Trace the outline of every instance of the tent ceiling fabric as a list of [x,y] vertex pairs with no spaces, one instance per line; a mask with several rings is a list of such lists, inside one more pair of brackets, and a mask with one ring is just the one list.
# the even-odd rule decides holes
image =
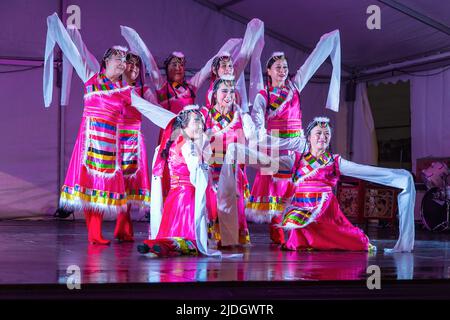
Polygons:
[[[58,10],[61,4],[64,8],[71,4],[78,4],[82,9],[82,32],[88,40],[89,47],[99,59],[114,37],[118,42],[122,42],[118,25],[122,24],[134,27],[142,34],[158,58],[162,60],[169,49],[192,48],[192,40],[196,41],[197,52],[188,52],[192,65],[197,67],[220,46],[221,42],[207,43],[212,38],[211,33],[216,32],[223,33],[223,37],[241,35],[246,27],[236,22],[232,24],[229,18],[223,17],[218,24],[216,17],[220,15],[220,10],[204,19],[198,19],[213,11],[198,3],[207,3],[242,17],[246,20],[257,17],[264,21],[266,28],[307,48],[312,49],[322,34],[337,28],[341,29],[342,53],[342,64],[356,70],[417,57],[422,54],[450,50],[450,36],[437,30],[378,1],[370,0],[341,0],[337,1],[321,0],[312,1],[300,0],[280,0],[276,2],[267,0],[201,0],[133,1],[133,6],[124,1],[51,0],[47,1],[19,0],[14,2],[0,1],[0,57],[43,58],[46,28],[45,20],[48,15]],[[444,25],[450,25],[450,1],[424,0],[395,0],[400,3],[411,8]],[[370,30],[366,28],[367,6],[377,4],[381,9],[381,30]],[[174,14],[181,15],[178,22],[192,21],[191,26],[177,26],[172,22]],[[262,57],[264,61],[276,46],[276,41],[264,50]],[[173,35],[168,39],[158,38],[158,34]],[[230,25],[228,30],[217,30],[226,24]],[[198,41],[191,36],[201,36],[205,41]],[[118,27],[112,30],[108,22],[114,23]],[[187,32],[176,32],[177,27]],[[165,32],[161,32],[161,28],[169,28]]]
[[[258,17],[264,21],[266,27],[308,48],[312,48],[320,36],[324,33],[337,28],[341,29],[342,55],[342,63],[357,69],[386,63],[442,50],[450,50],[450,36],[431,27],[377,1],[371,0],[342,0],[338,1],[320,0],[312,1],[300,0],[280,0],[275,3],[271,1],[251,0],[242,0],[225,8],[227,10],[248,19]],[[399,0],[398,2],[415,10],[444,25],[450,25],[450,1],[422,0]],[[379,5],[381,12],[381,30],[369,30],[366,26],[366,21],[369,15],[365,12],[371,4]],[[224,0],[206,0],[219,6],[224,4]]]

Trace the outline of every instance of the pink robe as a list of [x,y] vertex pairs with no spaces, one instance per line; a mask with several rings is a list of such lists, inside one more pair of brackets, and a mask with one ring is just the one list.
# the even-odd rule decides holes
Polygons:
[[[150,187],[148,161],[143,134],[141,129],[142,123],[142,115],[137,109],[130,105],[124,105],[122,121],[119,125],[119,139],[121,154],[121,166],[125,181],[125,187],[128,203],[149,207],[150,205]],[[142,88],[140,88],[136,90],[140,96]],[[144,92],[148,90],[148,87],[144,87]]]
[[162,217],[161,222],[156,239],[174,237],[178,237],[192,241],[196,241],[195,232],[195,188],[190,181],[190,173],[188,167],[181,151],[181,148],[184,142],[181,135],[177,140],[173,142],[169,150],[167,162],[170,175],[170,189],[164,202]]
[[351,224],[340,209],[338,201],[333,191],[340,177],[339,155],[331,155],[327,153],[317,160],[309,153],[302,157],[300,153],[296,153],[296,159],[293,171],[293,180],[295,184],[295,193],[291,203],[284,211],[281,226],[290,230],[288,239],[284,246],[286,249],[297,250],[315,249],[320,250],[334,250],[367,251],[369,246],[369,240],[363,231]]
[[[265,175],[258,171],[256,175],[250,197],[246,207],[246,212],[248,219],[257,222],[268,222],[274,217],[278,216],[282,213],[293,194],[294,190],[294,186],[290,178],[290,172],[283,172],[281,171],[274,175]],[[263,97],[265,104],[264,108],[266,112],[265,116],[266,122],[265,126],[268,134],[273,135],[285,139],[302,135],[302,114],[300,106],[300,98],[297,90],[291,87],[286,87],[290,90],[283,91],[278,88],[270,88],[270,98],[271,104],[277,106],[276,109],[267,105],[267,90],[260,90],[259,95]],[[280,155],[293,155],[292,151],[284,150],[280,150]]]
[[195,98],[195,94],[197,89],[192,85],[186,82],[184,84],[180,84],[173,82],[171,86],[168,81],[165,81],[163,85],[160,89],[156,91],[158,100],[161,105],[166,109],[176,114],[177,114],[184,109],[182,108],[188,105],[194,104]]
[[[213,108],[207,111],[206,120],[206,129],[211,133],[211,139],[212,155],[210,163],[212,182],[213,199],[210,200],[214,208],[217,206],[217,187],[222,166],[229,144],[238,142],[244,137],[242,120],[238,112],[229,113],[226,118]],[[245,213],[245,203],[249,193],[249,185],[244,165],[238,165],[237,182],[236,186],[238,197],[237,205],[239,229],[239,244],[250,244],[250,238]],[[209,235],[213,242],[219,243],[220,239],[220,231],[219,233],[220,224],[217,216],[213,216],[210,222],[209,229]]]
[[124,181],[124,174],[122,170],[122,160],[119,146],[120,134],[119,127],[122,122],[122,115],[124,111],[124,106],[130,105],[131,101],[130,94],[132,88],[123,81],[112,83],[102,74],[95,74],[85,83],[84,108],[82,120],[62,189],[60,200],[60,206],[75,210],[89,209],[104,213],[108,212],[116,214],[127,210],[127,196]]

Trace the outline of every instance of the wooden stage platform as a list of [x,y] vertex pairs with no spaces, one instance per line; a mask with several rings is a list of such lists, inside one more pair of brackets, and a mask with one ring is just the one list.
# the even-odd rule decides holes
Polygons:
[[[140,255],[136,249],[137,244],[147,237],[148,222],[134,222],[136,243],[120,243],[113,241],[110,246],[88,246],[85,224],[81,221],[45,219],[41,221],[0,221],[0,299],[64,299],[68,298],[89,299],[224,299],[277,300],[296,299],[450,299],[450,233],[437,234],[416,228],[416,245],[413,253],[384,254],[383,249],[394,245],[397,235],[391,229],[372,226],[367,230],[372,242],[379,248],[375,255],[362,252],[287,252],[270,243],[267,225],[250,224],[252,245],[245,248],[228,249],[223,253],[244,253],[240,257],[223,259],[200,257],[158,258]],[[369,290],[367,286],[367,268],[372,265],[380,267],[381,290]],[[79,266],[81,281],[81,289],[68,290],[67,282],[72,273],[68,271],[68,266]],[[111,239],[115,222],[104,222],[105,237]]]

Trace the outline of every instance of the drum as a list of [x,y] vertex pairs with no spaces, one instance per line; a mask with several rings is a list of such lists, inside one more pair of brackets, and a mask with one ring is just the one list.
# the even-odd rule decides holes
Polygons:
[[428,189],[435,187],[441,188],[442,187],[446,184],[445,179],[447,176],[449,172],[449,170],[446,164],[442,162],[433,162],[429,167],[423,170],[422,169],[422,174],[423,180]]
[[423,224],[428,230],[440,232],[448,229],[447,212],[447,205],[445,192],[445,188],[438,188],[434,187],[436,188],[432,188],[426,192],[422,200],[421,209],[421,217]]

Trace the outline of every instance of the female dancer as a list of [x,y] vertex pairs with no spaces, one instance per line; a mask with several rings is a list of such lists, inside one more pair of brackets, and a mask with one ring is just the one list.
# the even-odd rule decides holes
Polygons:
[[157,150],[157,154],[153,169],[154,181],[161,181],[161,177],[164,173],[164,167],[167,166],[170,174],[170,189],[165,197],[160,185],[152,184],[152,201],[151,238],[138,246],[138,251],[144,254],[150,252],[162,257],[182,255],[197,255],[199,252],[206,255],[220,255],[219,251],[212,251],[208,249],[206,228],[208,215],[206,201],[206,195],[208,184],[207,163],[209,152],[205,152],[207,140],[204,134],[204,122],[202,114],[197,106],[187,106],[171,122],[164,132],[160,146]]
[[[235,91],[235,84],[233,76],[223,76],[215,81],[212,90],[212,106],[206,112],[206,127],[212,150],[212,156],[209,163],[211,168],[214,197],[210,202],[214,204],[217,200],[217,195],[219,178],[227,148],[230,143],[246,143],[246,139],[250,138],[255,129],[252,120],[248,114],[243,114],[240,108],[235,102],[236,98]],[[238,234],[230,238],[224,234],[225,239],[222,238],[219,230],[231,229],[220,224],[221,216],[211,218],[210,235],[218,245],[250,244],[250,239],[245,214],[245,202],[248,197],[249,190],[247,178],[244,165],[236,166],[237,184],[233,189],[237,188],[238,204],[237,202],[238,214],[238,228],[230,228],[233,230],[238,230]],[[214,207],[220,205],[218,202]]]
[[78,136],[74,148],[60,196],[60,206],[75,210],[84,210],[88,231],[88,239],[91,244],[109,244],[110,240],[103,239],[101,226],[104,212],[116,215],[127,211],[127,197],[124,184],[124,178],[121,162],[119,144],[119,126],[124,105],[130,104],[130,92],[132,88],[121,78],[126,67],[125,62],[127,49],[122,47],[112,47],[105,52],[101,65],[101,71],[95,72],[89,69],[86,62],[83,58],[56,14],[47,17],[48,27],[44,71],[44,95],[45,105],[49,106],[51,102],[53,79],[53,48],[57,43],[78,74],[85,84],[84,102],[85,106]]
[[[300,103],[300,93],[311,77],[330,54],[333,65],[332,75],[327,103],[327,107],[337,112],[339,103],[340,73],[340,43],[339,32],[337,30],[322,36],[316,47],[291,81],[287,78],[289,73],[287,57],[281,52],[274,52],[266,64],[267,74],[267,84],[256,96],[253,106],[252,115],[259,137],[265,137],[267,131],[269,137],[276,137],[280,143],[279,147],[281,156],[290,156],[304,141],[302,126],[302,113]],[[289,173],[279,172],[273,176],[257,172],[246,212],[248,218],[256,222],[271,222],[270,234],[273,242],[278,243],[284,243],[283,231],[273,226],[280,222],[281,214],[294,191],[294,187],[289,178]]]
[[[257,153],[259,167],[270,164],[274,171],[282,171],[287,173],[295,188],[294,192],[281,215],[281,219],[277,226],[281,229],[290,230],[288,239],[281,247],[286,250],[334,250],[371,251],[375,250],[364,233],[349,222],[340,209],[338,201],[332,191],[341,175],[353,177],[401,189],[398,199],[400,233],[398,241],[393,249],[384,249],[388,252],[395,252],[412,251],[414,244],[414,214],[415,192],[414,182],[411,174],[405,170],[382,168],[358,164],[345,160],[341,156],[331,153],[329,146],[332,133],[328,118],[318,116],[307,127],[306,132],[307,146],[300,152],[296,150],[292,156],[273,158],[240,145],[231,144],[227,153],[238,151],[245,154]],[[232,162],[227,159],[219,180],[226,181],[229,186],[233,184],[234,175],[229,173]],[[231,207],[230,204],[224,203],[223,207]]]
[[213,87],[215,80],[225,75],[233,75],[236,80],[236,100],[242,111],[248,112],[247,97],[245,86],[245,77],[243,76],[243,72],[250,59],[260,55],[261,52],[264,45],[264,23],[258,19],[252,19],[248,24],[243,40],[241,45],[235,47],[233,52],[221,52],[213,59],[210,77],[210,85],[206,95],[206,106],[209,110],[212,105],[212,101]]

